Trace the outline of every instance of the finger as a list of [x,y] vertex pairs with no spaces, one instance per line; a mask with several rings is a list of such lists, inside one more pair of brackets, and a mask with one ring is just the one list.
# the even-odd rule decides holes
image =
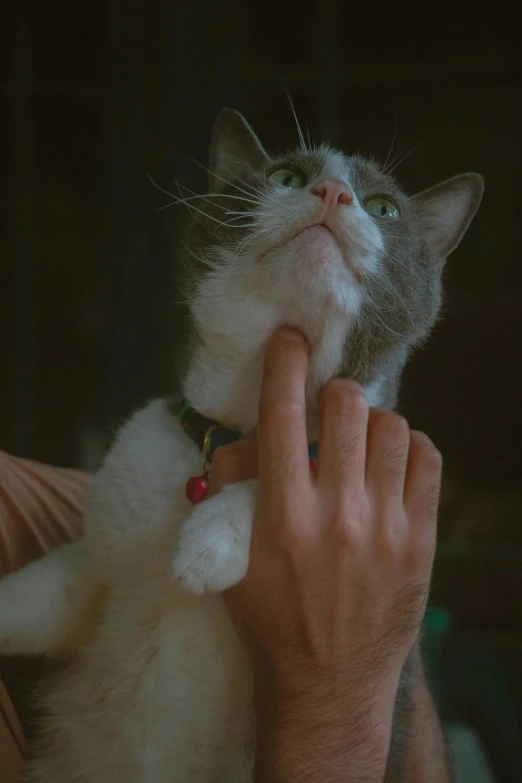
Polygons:
[[368,424],[368,437],[366,467],[366,484],[369,492],[379,505],[383,506],[394,500],[402,502],[408,458],[410,435],[408,423],[404,418],[388,410],[371,409]]
[[339,488],[351,491],[356,488],[364,489],[365,463],[368,415],[368,405],[361,387],[352,380],[338,378],[329,381],[322,389],[320,403],[321,427],[317,471],[318,481],[327,481]]
[[256,434],[253,433],[231,444],[218,447],[212,456],[212,468],[210,476],[209,489],[209,495],[216,494],[229,484],[257,477],[258,473],[258,443]]
[[410,443],[404,492],[404,505],[413,523],[420,526],[425,525],[433,525],[436,521],[440,491],[442,468],[442,459],[441,455],[432,442],[424,433],[417,431],[412,431],[410,437]]
[[259,472],[261,485],[265,485],[276,494],[293,485],[309,476],[308,446],[307,441],[305,387],[308,365],[309,349],[304,337],[295,330],[284,329],[277,333],[269,340],[266,350],[257,430],[259,442]]

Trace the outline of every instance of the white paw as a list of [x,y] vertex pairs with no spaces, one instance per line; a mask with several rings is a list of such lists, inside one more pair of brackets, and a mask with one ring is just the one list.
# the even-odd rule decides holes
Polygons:
[[172,564],[173,575],[181,589],[192,594],[201,594],[205,592],[221,592],[239,582],[244,576],[247,570],[255,495],[255,482],[244,482],[240,484],[227,486],[221,493],[197,506],[182,526]]

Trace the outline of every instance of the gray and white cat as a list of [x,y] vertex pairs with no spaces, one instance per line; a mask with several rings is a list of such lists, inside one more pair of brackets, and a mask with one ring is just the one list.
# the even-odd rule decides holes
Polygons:
[[[43,699],[43,733],[31,765],[30,780],[40,783],[244,783],[252,780],[253,744],[253,703],[250,664],[234,631],[219,592],[241,580],[247,568],[252,517],[256,501],[256,480],[232,485],[211,499],[192,507],[183,492],[189,477],[202,471],[202,455],[181,428],[167,401],[160,400],[139,411],[121,429],[96,478],[85,520],[85,539],[63,548],[7,578],[0,584],[0,652],[65,657],[67,663]],[[227,109],[217,119],[212,140],[209,195],[185,200],[194,213],[187,245],[188,290],[195,340],[184,384],[185,396],[198,411],[245,433],[256,424],[265,343],[277,328],[289,323],[303,331],[312,347],[307,389],[309,441],[318,439],[317,393],[331,376],[345,375],[360,381],[371,405],[394,407],[400,374],[410,349],[425,338],[436,319],[441,299],[441,275],[445,259],[457,246],[479,206],[484,183],[478,174],[462,174],[410,198],[378,164],[322,146],[300,149],[270,158],[243,117]]]

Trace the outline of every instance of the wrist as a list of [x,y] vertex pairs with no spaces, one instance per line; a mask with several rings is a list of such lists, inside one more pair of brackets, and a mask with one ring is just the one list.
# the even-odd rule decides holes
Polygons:
[[314,723],[302,720],[294,725],[272,729],[258,727],[255,783],[301,783],[304,779],[310,783],[348,783],[363,780],[367,783],[381,783],[384,777],[391,738],[391,721],[358,719],[343,714],[334,725],[326,725],[322,722]]
[[311,783],[345,783],[362,780],[377,783],[383,780],[390,743],[394,703],[396,687],[385,686],[377,692],[364,688],[352,688],[343,695],[332,695],[331,689],[312,688],[304,695],[270,698],[266,692],[263,698],[257,700],[257,741],[256,780],[265,783],[293,783],[305,779]]

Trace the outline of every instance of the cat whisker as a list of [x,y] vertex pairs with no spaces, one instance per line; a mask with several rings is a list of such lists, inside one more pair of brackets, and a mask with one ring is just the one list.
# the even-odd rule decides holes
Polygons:
[[392,162],[391,167],[387,171],[383,169],[383,173],[390,175],[412,154],[429,138],[429,135],[416,144],[415,146],[403,155],[397,161],[397,158]]
[[209,268],[214,270],[219,268],[219,264],[206,259],[200,257],[195,253],[191,249],[185,242],[181,241],[181,243],[188,253],[196,259],[196,260]]
[[413,319],[402,297],[399,293],[397,289],[390,280],[383,278],[378,280],[378,284],[387,287],[393,291],[394,295],[398,298],[404,309],[412,325],[415,326]]
[[174,205],[181,204],[186,206],[190,210],[201,215],[223,227],[240,228],[252,227],[257,226],[257,223],[253,223],[240,225],[236,225],[232,224],[228,221],[223,221],[216,218],[191,203],[188,203],[189,199],[185,199],[176,197],[171,194],[174,200],[165,205],[160,207],[158,211],[162,211]]
[[253,191],[249,191],[228,180],[214,172],[197,161],[194,160],[193,162],[212,176],[213,176],[248,196],[256,195]]
[[[402,339],[406,339],[406,335],[398,333],[389,327],[385,322],[379,315],[376,309],[373,309],[371,316],[368,320],[370,324],[372,322],[372,318],[375,317],[384,328],[392,334]],[[371,294],[367,297],[371,300]],[[375,302],[372,303],[375,304]]]
[[260,229],[259,231],[255,232],[245,239],[240,242],[236,250],[237,256],[253,239],[261,234],[274,229],[281,227],[282,226],[271,226],[266,228]]
[[176,198],[175,194],[171,193],[172,192],[168,191],[157,184],[148,171],[147,173],[147,177],[153,186],[155,188],[160,192],[170,197],[171,198]]
[[398,122],[397,111],[395,114],[395,122],[394,131],[390,147],[382,168],[383,174],[386,170],[386,167],[391,154],[393,149],[394,144],[396,139],[398,127]]
[[225,213],[227,215],[233,215],[246,217],[250,217],[254,218],[258,216],[262,217],[266,217],[275,218],[278,216],[272,213],[261,212],[257,211],[253,212],[235,211],[230,210]]
[[[193,198],[200,198],[204,200],[209,200],[212,198],[225,198],[243,201],[247,203],[257,204],[261,204],[260,200],[232,194],[216,193],[208,193],[201,195],[198,194],[193,190],[177,182],[178,188],[182,188],[193,194]],[[224,210],[226,207],[216,204],[212,201],[215,206],[218,206]]]
[[[229,276],[240,254],[246,247],[251,241],[261,234],[267,231],[274,230],[283,226],[277,225],[262,229],[254,233],[245,239],[241,241],[236,249],[236,254],[232,263],[229,270]],[[265,252],[266,248],[260,252]],[[268,243],[267,247],[271,246]]]
[[[162,211],[167,208],[176,204],[184,204],[189,208],[204,215],[206,217],[218,223],[222,224],[222,222],[199,209],[193,205],[186,203],[190,200],[195,200],[200,197],[197,194],[191,197],[185,197],[177,196],[171,192],[163,188],[157,184],[148,172],[147,176],[152,185],[159,191],[173,199],[173,201],[159,208],[158,211]],[[180,184],[176,183],[179,189],[181,188]]]
[[171,306],[173,307],[183,305],[188,307],[189,305],[190,307],[190,300],[188,299],[183,299],[175,302],[171,302]]
[[312,149],[312,145],[311,141],[310,134],[308,126],[306,126],[306,133],[308,144],[308,149],[310,150]]
[[258,258],[260,258],[266,251],[270,249],[272,245],[272,241],[268,241],[251,260],[250,266],[252,266]]
[[301,148],[303,152],[308,152],[308,148],[307,148],[303,133],[299,122],[291,96],[286,85],[282,84],[283,90],[285,93],[291,110],[294,118],[297,130],[299,142]]
[[216,223],[221,226],[226,226],[226,223],[210,215],[203,210],[196,207],[192,204],[186,202],[186,200],[179,198],[175,198],[175,200],[161,207],[158,211],[162,211],[172,206],[177,204],[181,204],[185,205],[188,209],[192,211],[202,215],[206,218]]
[[[233,228],[243,228],[258,227],[259,223],[247,223],[239,224],[241,223],[234,224],[233,222],[232,224],[230,220],[222,223],[223,226],[227,226]],[[232,218],[231,220],[239,220],[239,218],[235,217],[237,218]]]

